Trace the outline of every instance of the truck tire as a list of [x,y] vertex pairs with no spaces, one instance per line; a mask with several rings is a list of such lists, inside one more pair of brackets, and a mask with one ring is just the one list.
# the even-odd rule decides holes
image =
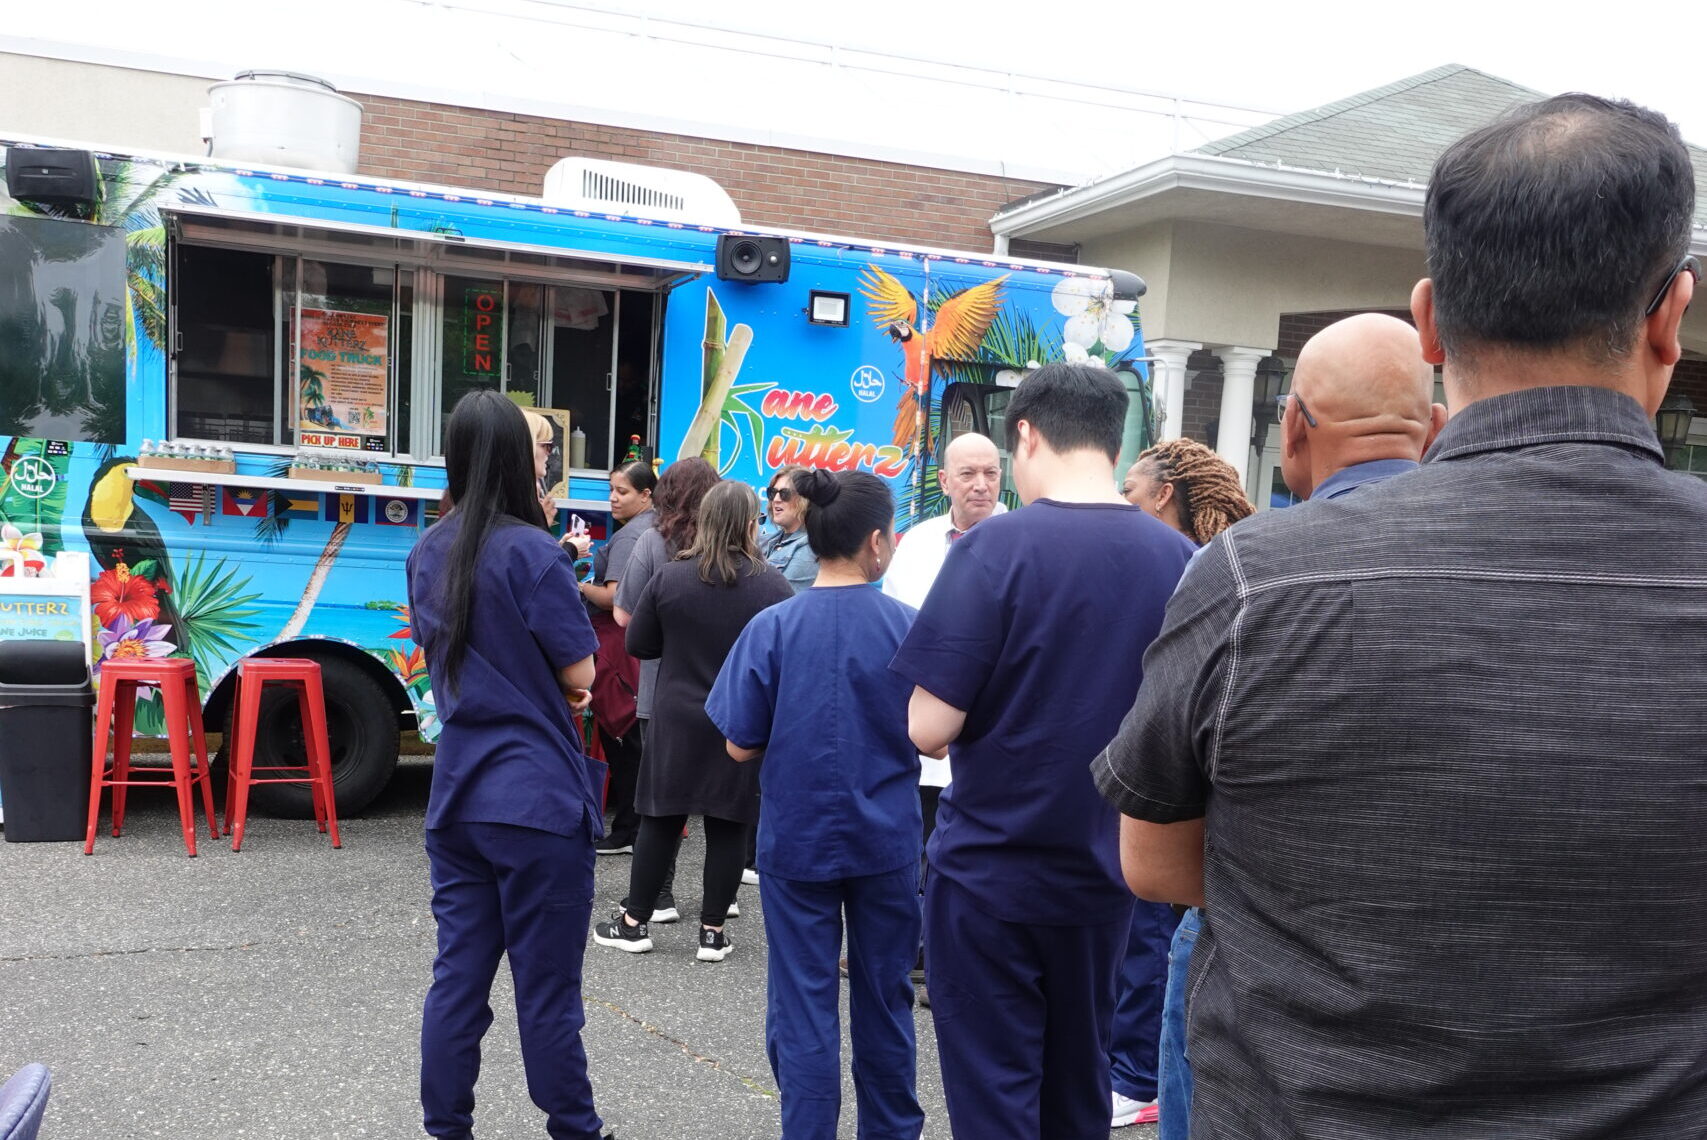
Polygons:
[[[340,817],[357,815],[387,787],[398,761],[399,732],[393,703],[378,682],[358,666],[336,657],[320,657],[336,806]],[[296,699],[285,690],[268,687],[263,698],[256,733],[255,767],[303,764],[305,754]],[[306,819],[314,816],[308,785],[276,784],[252,786],[250,797],[252,810],[283,818]],[[221,750],[222,758],[229,761],[229,746]]]

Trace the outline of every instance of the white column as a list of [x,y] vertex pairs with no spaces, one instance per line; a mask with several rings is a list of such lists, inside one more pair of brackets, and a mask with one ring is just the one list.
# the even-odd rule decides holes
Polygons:
[[1217,453],[1235,467],[1242,482],[1247,482],[1251,447],[1250,438],[1253,420],[1254,379],[1258,363],[1271,353],[1271,349],[1227,346],[1212,349],[1222,362],[1223,384],[1217,439]]
[[1155,359],[1151,369],[1155,402],[1161,414],[1160,441],[1168,441],[1179,438],[1183,433],[1183,409],[1186,365],[1191,353],[1203,347],[1201,343],[1177,340],[1162,339],[1145,341],[1146,353]]

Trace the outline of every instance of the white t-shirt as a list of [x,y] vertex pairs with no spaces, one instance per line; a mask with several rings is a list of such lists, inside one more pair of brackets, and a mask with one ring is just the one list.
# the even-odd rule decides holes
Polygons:
[[[893,559],[882,580],[884,593],[916,609],[922,606],[944,562],[951,543],[952,513],[917,523],[902,536]],[[921,755],[920,783],[925,786],[946,787],[951,781],[950,762],[945,759],[940,760]],[[1008,507],[998,502],[993,513],[1005,513]]]

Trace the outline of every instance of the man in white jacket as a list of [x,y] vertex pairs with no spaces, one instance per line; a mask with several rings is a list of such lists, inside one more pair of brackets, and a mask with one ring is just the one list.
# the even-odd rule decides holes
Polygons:
[[[1002,478],[1001,462],[997,446],[985,435],[970,433],[956,437],[948,446],[937,477],[950,506],[948,513],[916,524],[903,535],[881,584],[885,593],[916,609],[923,604],[954,540],[980,522],[1007,509],[999,500]],[[934,827],[938,798],[951,777],[949,760],[921,756],[921,799],[926,840]]]

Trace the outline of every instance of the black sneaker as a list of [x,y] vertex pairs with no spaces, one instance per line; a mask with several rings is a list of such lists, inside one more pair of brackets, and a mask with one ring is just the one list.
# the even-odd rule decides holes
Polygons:
[[697,957],[699,961],[712,962],[721,961],[727,957],[734,947],[723,931],[701,926]]
[[595,844],[595,853],[599,856],[633,854],[633,840],[622,841],[616,838],[608,837]]
[[651,951],[653,947],[646,922],[631,926],[624,919],[624,912],[619,909],[613,913],[612,918],[595,924],[593,938],[597,944],[618,949],[628,953],[642,953]]
[[677,922],[681,916],[672,892],[664,891],[657,899],[650,917],[651,922],[661,924],[668,924]]

